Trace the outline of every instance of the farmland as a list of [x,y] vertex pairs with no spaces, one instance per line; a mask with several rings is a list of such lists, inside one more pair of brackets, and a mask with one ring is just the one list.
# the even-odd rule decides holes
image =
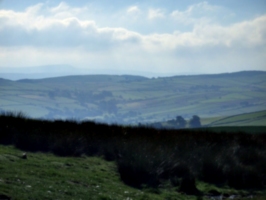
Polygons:
[[[69,118],[76,119],[89,119],[109,123],[132,124],[140,122],[145,123],[168,120],[174,118],[178,115],[182,116],[187,119],[196,114],[202,118],[207,119],[215,125],[222,125],[222,121],[214,123],[215,119],[219,119],[241,114],[261,111],[266,109],[266,73],[259,71],[248,71],[228,74],[184,76],[149,78],[138,76],[120,75],[122,76],[108,75],[95,75],[71,76],[32,80],[27,79],[16,81],[12,81],[4,79],[0,79],[0,109],[7,111],[22,111],[31,117],[53,119],[58,118],[65,119]],[[246,121],[248,125],[260,125],[265,122],[254,121]],[[236,121],[230,125],[241,125],[240,121]]]

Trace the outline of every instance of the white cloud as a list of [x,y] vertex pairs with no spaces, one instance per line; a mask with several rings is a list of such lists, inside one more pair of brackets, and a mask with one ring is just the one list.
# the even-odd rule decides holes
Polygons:
[[[97,22],[97,17],[93,18],[86,17],[87,7],[73,8],[64,3],[50,9],[41,4],[30,7],[23,12],[18,12],[10,10],[0,10],[0,58],[2,66],[34,65],[57,64],[63,63],[81,67],[106,68],[114,66],[119,69],[132,68],[139,70],[163,72],[212,72],[248,69],[253,66],[257,69],[265,69],[266,57],[266,15],[260,16],[253,19],[225,26],[207,19],[204,23],[196,23],[195,16],[204,11],[217,12],[221,7],[212,6],[204,2],[191,7],[184,11],[175,11],[170,15],[177,20],[186,20],[193,25],[191,30],[160,33],[146,34],[136,31],[132,31],[124,27],[100,26]],[[148,9],[149,19],[161,18],[171,21],[162,9]],[[128,7],[126,12],[130,14],[137,14],[141,10],[136,6]],[[145,19],[139,19],[141,23],[145,23]]]
[[190,13],[199,13],[212,12],[216,12],[222,9],[222,7],[213,5],[210,5],[208,2],[204,1],[205,2],[200,2],[200,3],[189,6],[187,11]]
[[165,34],[156,34],[145,36],[145,40],[149,41],[154,47],[156,46],[159,48],[170,49],[168,50],[184,47],[189,48],[193,48],[215,46],[221,46],[229,48],[232,47],[250,48],[256,46],[262,46],[266,44],[266,26],[263,24],[266,24],[266,15],[264,15],[249,21],[245,21],[228,26],[215,25],[211,24],[202,25],[195,25],[193,31],[183,32],[177,32]]
[[136,6],[132,6],[127,9],[127,13],[135,15],[137,15],[141,12],[139,8]]
[[[44,16],[37,13],[34,17],[32,14],[32,9],[28,9],[23,13],[1,10],[0,13],[0,20],[4,22],[0,26],[0,36],[6,40],[0,40],[0,45],[13,46],[27,45],[30,46],[51,46],[55,47],[58,46],[73,47],[77,46],[90,47],[96,47],[96,49],[102,48],[104,49],[117,39],[117,41],[132,42],[138,40],[138,34],[123,28],[117,28],[105,27],[101,28],[97,27],[95,21],[91,20],[81,20],[76,17],[68,17],[60,19],[54,16]],[[53,12],[60,9],[53,9],[52,7]],[[68,6],[64,6],[64,8],[68,8]],[[57,7],[62,7],[61,4]]]
[[61,2],[58,6],[54,7],[48,9],[48,12],[55,18],[59,19],[63,19],[69,17],[77,17],[77,16],[81,17],[83,13],[90,12],[88,8],[86,6],[82,7],[71,7],[67,4],[65,2]]
[[218,18],[222,19],[225,15],[226,16],[233,14],[223,7],[211,5],[207,2],[205,1],[200,3],[189,6],[185,11],[175,10],[170,14],[172,18],[178,22],[178,23],[187,24],[207,24],[214,21]]
[[165,17],[164,12],[160,9],[149,9],[148,12],[148,19],[152,20],[158,18],[164,18]]
[[71,8],[64,2],[61,2],[59,5],[50,9],[50,12],[55,13],[62,12],[63,11],[67,11]]

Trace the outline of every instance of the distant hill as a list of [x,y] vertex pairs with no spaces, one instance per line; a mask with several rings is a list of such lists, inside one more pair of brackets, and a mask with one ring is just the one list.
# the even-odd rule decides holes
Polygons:
[[43,66],[25,67],[16,68],[10,67],[1,67],[0,73],[0,77],[3,78],[12,80],[29,79],[38,79],[50,77],[57,77],[64,76],[72,74],[82,74],[79,70],[69,65],[47,65]]
[[6,84],[8,84],[12,82],[12,81],[2,78],[0,78],[0,83],[1,85]]
[[[148,78],[140,76],[120,75],[92,75],[68,76],[52,78],[38,79],[25,79],[17,81],[12,81],[4,79],[0,79],[0,110],[22,111],[32,117],[45,118],[68,118],[96,120],[111,123],[147,123],[172,119],[178,115],[188,118],[195,114],[202,118],[214,118],[221,119],[221,117],[266,110],[266,72],[260,71],[246,71],[242,72],[218,74],[212,75],[198,75]],[[250,121],[249,125],[256,125],[254,121]],[[224,122],[216,120],[217,125]]]

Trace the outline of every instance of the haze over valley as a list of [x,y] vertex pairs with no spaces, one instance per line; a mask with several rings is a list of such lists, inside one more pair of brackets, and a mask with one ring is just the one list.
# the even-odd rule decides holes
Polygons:
[[[199,75],[181,76],[150,78],[140,76],[120,75],[86,75],[70,76],[41,79],[25,79],[14,81],[3,79],[0,80],[1,95],[0,106],[1,111],[21,111],[30,117],[50,119],[62,119],[93,120],[107,123],[130,124],[160,122],[173,119],[179,115],[187,119],[191,118],[194,115],[198,115],[202,118],[209,118],[209,123],[222,118],[235,115],[266,110],[266,72],[260,71],[244,71],[244,72],[209,75]],[[261,122],[249,122],[244,125],[262,125],[265,121],[265,116]]]

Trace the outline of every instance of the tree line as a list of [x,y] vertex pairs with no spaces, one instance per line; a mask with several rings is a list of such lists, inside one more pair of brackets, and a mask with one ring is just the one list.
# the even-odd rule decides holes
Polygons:
[[187,122],[182,116],[177,116],[175,120],[176,122],[176,126],[179,128],[185,128],[187,125],[188,122],[188,126],[191,128],[196,128],[201,127],[201,124],[200,117],[196,115],[193,115],[191,119]]
[[[198,128],[202,126],[201,123],[200,117],[197,115],[193,115],[190,120],[186,120],[181,116],[179,115],[174,119],[163,122],[157,122],[147,125],[149,126],[160,129],[168,128],[172,129],[176,129],[193,128]],[[139,126],[143,126],[143,124],[139,123]]]

